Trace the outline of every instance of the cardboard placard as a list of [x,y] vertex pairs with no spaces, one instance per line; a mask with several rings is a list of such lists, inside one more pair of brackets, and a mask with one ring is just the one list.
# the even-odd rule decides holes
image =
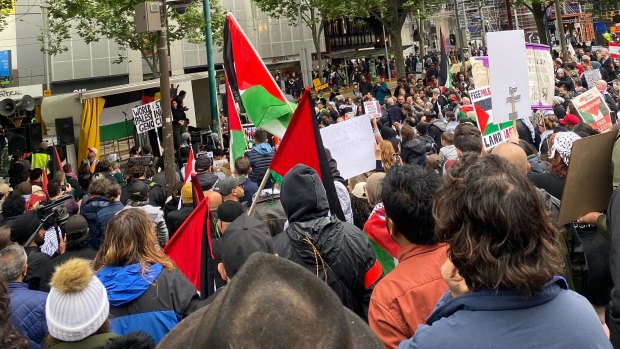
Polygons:
[[558,218],[558,224],[562,225],[575,221],[584,215],[591,212],[601,212],[607,208],[613,191],[613,180],[611,159],[614,145],[617,135],[614,131],[603,134],[580,139],[573,143],[569,165]]
[[138,106],[132,109],[133,122],[136,127],[137,133],[141,134],[163,126],[162,111],[159,100],[150,103]]
[[612,127],[611,112],[604,99],[596,87],[594,87],[580,95],[573,98],[572,102],[583,122],[588,124],[601,133],[609,131]]
[[379,102],[375,100],[371,101],[367,101],[363,103],[364,107],[365,114],[366,114],[373,118],[377,119],[381,117],[381,109]]
[[597,81],[602,79],[602,75],[600,71],[600,69],[590,69],[592,70],[587,70],[583,72],[583,75],[586,81],[588,88],[596,87],[594,86]]
[[553,60],[550,53],[549,46],[540,44],[526,43],[526,49],[528,61],[528,65],[530,93],[530,97],[532,104],[532,109],[552,109],[553,105],[553,98],[555,90],[555,77]]
[[370,119],[368,115],[361,115],[336,124],[331,125],[320,130],[324,146],[330,150],[332,156],[337,162],[338,169],[344,179],[348,179],[358,175],[372,170],[376,167],[375,156],[375,138],[372,129]]

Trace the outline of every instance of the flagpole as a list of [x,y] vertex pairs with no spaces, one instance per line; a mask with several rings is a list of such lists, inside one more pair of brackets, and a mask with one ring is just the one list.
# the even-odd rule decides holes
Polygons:
[[261,182],[254,198],[253,198],[251,206],[247,213],[249,217],[250,216],[251,216],[255,208],[257,201],[260,196],[260,194],[263,190],[265,186],[270,175],[270,169],[268,168]]

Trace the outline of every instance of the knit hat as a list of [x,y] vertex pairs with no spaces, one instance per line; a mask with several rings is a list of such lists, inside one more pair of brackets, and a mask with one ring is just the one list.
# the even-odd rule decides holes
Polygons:
[[242,204],[236,201],[225,201],[218,207],[217,211],[217,215],[218,219],[225,223],[230,223],[237,219],[239,216],[243,215],[244,211]]
[[556,151],[559,153],[562,159],[567,166],[569,165],[572,147],[574,142],[575,141],[582,138],[574,132],[560,132],[554,135],[553,144],[549,152],[549,158],[552,159],[555,155]]
[[[199,348],[203,347],[226,348],[273,348],[277,347],[338,349],[343,348],[383,348],[377,337],[363,320],[343,306],[339,298],[325,282],[303,267],[286,259],[265,253],[257,252],[251,255],[226,287],[220,291],[211,304],[196,311],[172,329],[164,339],[159,343],[158,348]],[[265,315],[269,313],[269,325],[265,324]]]
[[193,203],[192,183],[189,182],[184,184],[181,190],[181,200],[183,204],[189,204]]
[[109,304],[106,290],[101,282],[94,274],[89,261],[77,258],[70,260],[56,268],[51,280],[51,289],[46,302],[46,320],[49,333],[53,338],[69,342],[79,341],[97,332],[107,319],[109,314]]

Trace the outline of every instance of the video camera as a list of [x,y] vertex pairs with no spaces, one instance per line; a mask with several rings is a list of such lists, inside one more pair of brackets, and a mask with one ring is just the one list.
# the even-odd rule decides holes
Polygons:
[[[48,229],[52,227],[60,228],[65,224],[69,217],[65,207],[65,202],[72,198],[67,194],[52,202],[38,207],[36,211],[40,220],[40,224],[23,246],[28,247],[35,238],[41,228]],[[60,229],[56,229],[58,241],[61,242]]]

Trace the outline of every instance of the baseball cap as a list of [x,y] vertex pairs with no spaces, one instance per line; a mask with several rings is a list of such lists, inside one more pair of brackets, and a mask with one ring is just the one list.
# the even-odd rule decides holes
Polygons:
[[67,241],[73,245],[77,245],[88,240],[89,236],[88,228],[88,224],[85,218],[81,215],[77,214],[69,217],[64,225],[64,230],[67,236]]
[[239,216],[243,215],[244,211],[242,204],[236,201],[225,201],[218,207],[217,212],[218,219],[225,223],[230,223],[236,220]]
[[181,200],[183,204],[191,204],[193,201],[192,187],[192,183],[189,182],[184,184],[181,190]]
[[194,169],[197,171],[204,171],[208,170],[211,167],[212,163],[210,158],[206,156],[202,156],[195,159]]
[[229,225],[222,239],[221,251],[222,261],[228,277],[233,277],[239,270],[252,253],[259,252],[273,254],[274,250],[271,236],[268,228],[262,221],[246,215],[241,215]]
[[130,189],[130,199],[134,201],[147,201],[150,191],[150,189],[148,185],[144,182],[140,180],[136,180],[131,184]]
[[566,114],[566,115],[563,120],[562,118],[560,121],[560,124],[565,125],[576,125],[580,123],[580,121],[578,117],[576,115],[572,114]]
[[233,192],[231,191],[238,186],[241,186],[245,181],[246,179],[243,175],[238,177],[228,177],[218,181],[214,187],[215,191],[219,192],[224,197],[229,195]]
[[360,199],[366,199],[367,197],[365,191],[366,182],[361,182],[356,184],[352,192],[353,196]]

